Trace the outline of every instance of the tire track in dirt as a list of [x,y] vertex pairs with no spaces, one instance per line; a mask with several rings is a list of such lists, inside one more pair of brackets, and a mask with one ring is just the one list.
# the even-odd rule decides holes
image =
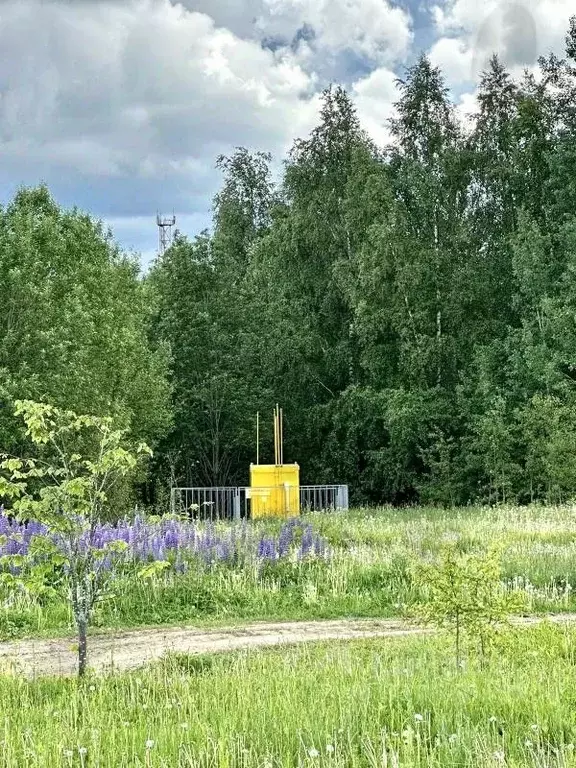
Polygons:
[[[400,619],[374,620],[350,620],[265,623],[255,623],[236,627],[206,630],[191,627],[175,628],[153,628],[92,636],[89,640],[89,665],[95,673],[132,670],[162,658],[168,652],[201,654],[330,640],[347,640],[367,638],[386,638],[430,634],[433,630],[416,626]],[[77,657],[74,637],[45,640],[29,640],[0,643],[0,674],[16,674],[31,678],[40,676],[61,675],[67,676],[76,674]],[[576,622],[576,614],[558,614],[534,617],[514,618],[513,623],[519,626],[531,626],[547,619],[556,623]]]

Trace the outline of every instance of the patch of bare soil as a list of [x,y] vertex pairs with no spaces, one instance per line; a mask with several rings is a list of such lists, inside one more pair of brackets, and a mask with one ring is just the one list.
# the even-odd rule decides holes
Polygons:
[[[149,629],[129,631],[112,635],[92,636],[89,641],[89,660],[91,669],[98,673],[136,669],[160,658],[170,652],[201,654],[318,641],[402,636],[423,634],[431,632],[398,619],[384,620],[348,620],[274,623],[259,623],[226,629],[202,630],[193,627]],[[50,640],[34,640],[0,643],[0,672],[24,675],[28,677],[55,675],[72,675],[76,673],[77,659],[74,638]],[[565,614],[545,617],[554,622],[568,623],[576,620],[576,615]],[[544,617],[516,618],[515,623],[522,625],[532,625],[541,621]]]

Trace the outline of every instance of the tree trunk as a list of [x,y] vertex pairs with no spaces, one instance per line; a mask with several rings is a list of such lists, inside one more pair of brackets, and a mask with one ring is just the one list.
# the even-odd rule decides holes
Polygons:
[[87,669],[87,622],[84,618],[80,620],[77,620],[78,636],[78,674],[81,678],[85,676]]

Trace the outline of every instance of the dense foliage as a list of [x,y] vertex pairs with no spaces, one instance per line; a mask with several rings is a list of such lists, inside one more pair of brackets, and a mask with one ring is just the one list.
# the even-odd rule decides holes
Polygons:
[[[105,596],[114,566],[119,565],[130,546],[121,539],[99,535],[100,521],[109,509],[109,495],[114,486],[133,472],[142,456],[150,455],[150,448],[141,442],[132,452],[125,447],[126,430],[114,430],[111,417],[83,416],[46,404],[16,400],[15,416],[22,416],[25,426],[25,435],[39,452],[38,459],[0,456],[0,498],[10,499],[10,524],[20,524],[12,536],[0,536],[0,582],[7,585],[9,593],[21,590],[40,597],[59,584],[74,617],[78,640],[80,677],[85,674],[87,659],[87,634],[96,604]],[[22,543],[16,553],[2,552],[3,546]],[[58,458],[53,464],[49,459],[50,453]]]
[[[348,482],[356,502],[431,503],[561,501],[571,496],[576,483],[576,183],[576,20],[567,35],[566,59],[541,58],[538,71],[515,81],[495,57],[479,83],[479,112],[461,123],[439,70],[423,55],[398,83],[397,117],[391,122],[392,146],[379,150],[363,131],[348,93],[337,87],[325,91],[319,124],[307,139],[296,141],[286,160],[282,180],[274,185],[268,155],[241,149],[217,161],[225,180],[214,204],[214,230],[191,239],[180,234],[142,282],[133,264],[87,216],[59,211],[44,189],[23,191],[0,217],[0,287],[4,301],[0,322],[0,443],[10,449],[16,440],[9,402],[16,397],[43,399],[84,412],[110,413],[156,448],[145,500],[164,506],[169,485],[222,485],[248,482],[248,463],[254,459],[255,415],[282,402],[286,418],[286,459],[300,462],[306,483]],[[263,451],[271,455],[272,434],[263,434]]]
[[[64,211],[58,207],[45,187],[20,191],[6,210],[0,210],[0,294],[2,298],[0,317],[0,453],[19,454],[30,449],[30,445],[22,446],[22,426],[14,415],[14,402],[18,399],[32,399],[82,413],[113,417],[117,426],[128,428],[133,440],[145,440],[154,446],[170,422],[170,395],[167,380],[168,350],[164,345],[152,346],[148,334],[149,302],[136,259],[121,253],[109,234],[88,216],[77,211]],[[125,501],[125,494],[117,489],[116,493]]]
[[479,85],[479,109],[466,126],[459,124],[441,73],[423,56],[399,83],[397,116],[391,125],[394,145],[380,152],[362,130],[349,96],[339,87],[325,92],[320,122],[309,138],[296,142],[286,162],[282,183],[274,190],[265,158],[242,149],[219,163],[225,174],[224,189],[215,201],[215,232],[190,241],[182,236],[154,266],[150,279],[156,290],[155,333],[172,346],[176,426],[163,443],[162,455],[181,484],[246,482],[247,463],[253,455],[254,413],[282,401],[287,419],[287,458],[300,461],[307,482],[349,482],[358,501],[465,503],[472,500],[559,500],[571,495],[576,482],[576,330],[574,323],[576,252],[576,58],[576,27],[573,22],[567,41],[567,59],[541,58],[539,71],[515,82],[495,57]]

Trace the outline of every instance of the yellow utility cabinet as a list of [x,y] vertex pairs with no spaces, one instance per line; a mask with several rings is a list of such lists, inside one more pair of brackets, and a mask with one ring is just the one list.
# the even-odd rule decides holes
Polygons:
[[283,464],[283,417],[282,410],[277,406],[274,412],[274,435],[275,465],[259,464],[259,416],[257,416],[257,465],[251,464],[250,471],[250,485],[249,494],[251,501],[251,518],[256,519],[267,517],[292,517],[300,515],[300,489],[299,464]]
[[300,493],[299,464],[281,465],[256,465],[252,464],[250,469],[251,479],[250,487],[251,507],[251,515],[253,519],[268,517],[294,517],[300,515]]

